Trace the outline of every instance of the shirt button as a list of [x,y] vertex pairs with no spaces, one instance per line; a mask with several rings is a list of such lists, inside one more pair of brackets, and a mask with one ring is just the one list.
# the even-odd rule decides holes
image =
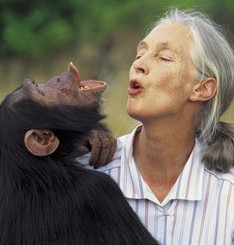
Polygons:
[[165,214],[170,216],[174,215],[174,210],[172,209],[167,209],[169,210],[165,211]]

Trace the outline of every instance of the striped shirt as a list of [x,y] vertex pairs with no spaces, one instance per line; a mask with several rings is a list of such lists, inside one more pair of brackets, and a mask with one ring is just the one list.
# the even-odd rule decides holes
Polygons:
[[[98,170],[110,175],[118,184],[133,209],[150,232],[162,245],[229,245],[234,244],[234,169],[229,173],[225,174],[212,171],[205,168],[201,161],[201,155],[202,145],[197,141],[191,154],[182,172],[174,185],[164,200],[160,203],[149,187],[144,181],[135,163],[132,153],[133,151],[132,146],[136,128],[132,133],[118,138],[118,146],[112,162],[107,165],[100,168]],[[86,165],[88,161],[87,155],[82,157],[81,162]]]

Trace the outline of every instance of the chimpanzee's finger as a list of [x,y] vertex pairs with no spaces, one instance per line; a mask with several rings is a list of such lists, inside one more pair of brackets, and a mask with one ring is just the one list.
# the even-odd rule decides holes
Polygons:
[[91,146],[91,154],[89,162],[90,166],[96,166],[98,163],[100,157],[100,153],[102,148],[102,141],[97,137],[95,138],[91,138],[89,142]]
[[97,168],[105,165],[109,163],[112,159],[116,149],[117,144],[117,140],[115,138],[111,137],[112,138],[106,138],[103,142],[102,146],[101,153],[99,156],[98,163],[97,161],[94,167]]

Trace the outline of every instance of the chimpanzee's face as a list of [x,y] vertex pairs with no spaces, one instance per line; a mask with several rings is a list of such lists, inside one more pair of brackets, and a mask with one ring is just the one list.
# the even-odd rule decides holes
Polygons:
[[71,105],[77,105],[82,107],[96,105],[100,99],[100,95],[106,88],[106,83],[102,81],[89,80],[85,81],[80,81],[80,75],[78,70],[71,61],[69,65],[69,71],[60,75],[61,76],[52,77],[48,82],[44,83],[38,83],[29,79],[25,79],[22,88],[24,93],[25,93],[33,100],[46,105],[50,106],[58,104]]

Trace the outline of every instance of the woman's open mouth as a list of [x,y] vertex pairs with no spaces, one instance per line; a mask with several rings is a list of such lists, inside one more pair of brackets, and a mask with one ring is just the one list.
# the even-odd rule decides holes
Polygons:
[[131,95],[136,95],[142,92],[143,88],[141,84],[136,80],[131,80],[130,82],[130,86],[128,90],[128,94]]

